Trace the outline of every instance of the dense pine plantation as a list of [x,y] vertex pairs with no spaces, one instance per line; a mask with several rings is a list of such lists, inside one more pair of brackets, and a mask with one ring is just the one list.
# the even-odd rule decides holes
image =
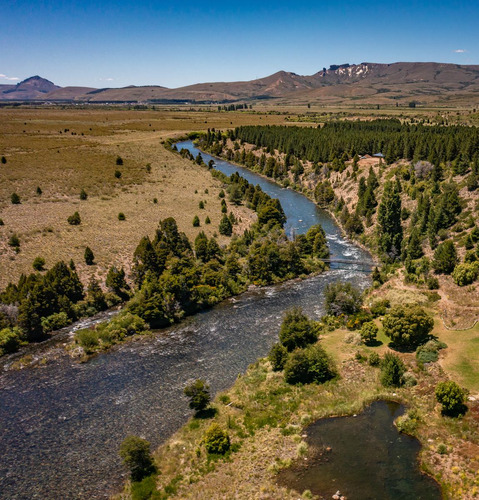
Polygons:
[[[185,234],[179,231],[175,219],[171,217],[161,221],[153,239],[147,236],[141,239],[132,257],[133,261],[132,291],[127,281],[123,269],[110,268],[106,282],[107,294],[96,280],[92,280],[85,290],[76,272],[74,263],[67,264],[60,262],[44,274],[37,272],[28,276],[22,275],[18,283],[10,283],[0,297],[0,354],[15,351],[24,342],[41,340],[51,331],[65,326],[82,317],[88,317],[128,299],[125,310],[110,322],[99,325],[95,330],[81,330],[76,335],[77,341],[87,353],[110,346],[133,334],[145,332],[148,327],[156,328],[163,327],[180,320],[185,316],[212,306],[225,298],[243,292],[250,284],[265,285],[321,271],[326,267],[321,259],[328,258],[329,253],[324,232],[320,226],[314,226],[304,235],[297,236],[294,241],[289,241],[283,229],[286,218],[280,203],[236,174],[228,177],[212,169],[211,173],[222,181],[224,188],[220,193],[220,198],[228,197],[231,204],[245,204],[257,213],[257,222],[241,236],[232,236],[232,228],[237,222],[233,213],[227,214],[226,203],[222,205],[223,216],[218,229],[220,233],[231,237],[231,243],[225,247],[220,247],[215,237],[208,238],[201,230],[192,244]],[[180,153],[203,166],[201,157],[192,159],[185,150]]]
[[[432,290],[440,286],[436,274],[451,275],[456,285],[463,286],[475,281],[479,273],[479,229],[476,224],[478,206],[474,197],[478,186],[479,164],[479,129],[475,127],[435,125],[427,123],[404,123],[395,119],[329,122],[318,128],[271,126],[244,126],[223,133],[211,130],[201,138],[200,145],[208,151],[244,165],[287,186],[300,190],[311,197],[321,206],[334,212],[348,235],[364,243],[377,254],[384,264],[382,273],[376,271],[373,278],[379,284],[386,279],[388,271],[404,263],[406,282],[425,284]],[[368,163],[362,154],[375,161]]]

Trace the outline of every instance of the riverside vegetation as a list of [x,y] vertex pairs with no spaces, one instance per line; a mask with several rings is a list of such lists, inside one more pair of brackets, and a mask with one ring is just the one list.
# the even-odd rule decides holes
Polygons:
[[[476,471],[479,442],[476,396],[466,405],[467,391],[447,377],[456,375],[472,391],[479,391],[478,373],[466,359],[474,354],[472,342],[477,338],[477,327],[466,333],[459,347],[463,355],[449,354],[446,340],[457,344],[460,333],[448,332],[438,321],[438,302],[449,308],[452,324],[478,316],[473,303],[477,288],[470,287],[465,297],[464,288],[477,280],[479,230],[475,224],[476,200],[479,135],[475,127],[449,127],[420,123],[405,123],[398,120],[379,120],[370,122],[338,122],[316,129],[273,127],[244,127],[224,133],[213,129],[199,138],[200,148],[236,162],[301,191],[335,213],[349,235],[371,248],[383,262],[382,269],[373,271],[374,286],[367,298],[369,307],[347,306],[354,303],[354,293],[339,284],[328,291],[331,313],[312,329],[298,310],[288,313],[268,360],[260,360],[226,393],[217,398],[218,414],[214,417],[232,439],[233,451],[223,460],[214,460],[201,446],[207,423],[195,419],[157,452],[157,460],[162,474],[149,484],[154,486],[144,496],[212,498],[232,494],[246,498],[257,492],[258,482],[265,498],[295,496],[274,483],[275,472],[296,457],[307,455],[307,447],[300,439],[301,427],[319,417],[352,413],[372,399],[387,397],[407,403],[409,411],[397,421],[398,430],[419,436],[424,446],[421,456],[422,467],[440,482],[446,498],[474,498],[478,495]],[[294,317],[297,323],[293,336],[286,326]],[[358,155],[385,152],[374,159]],[[334,297],[349,298],[336,307]],[[292,426],[295,439],[284,439]],[[328,373],[332,375],[316,378],[316,373]],[[328,356],[321,345],[332,348]],[[134,496],[140,485],[131,485]],[[255,482],[248,480],[254,469]],[[290,387],[300,382],[297,392]],[[249,426],[254,414],[256,426]],[[327,360],[336,360],[336,368]],[[404,301],[414,307],[403,307]],[[315,344],[319,331],[321,340]]]
[[[192,244],[178,228],[174,217],[161,221],[153,240],[146,236],[142,238],[133,255],[132,276],[136,291],[120,314],[108,323],[97,325],[94,329],[80,330],[74,337],[86,354],[107,348],[131,335],[166,326],[200,310],[210,307],[227,297],[244,291],[250,284],[265,285],[322,271],[326,266],[321,260],[329,256],[324,232],[320,226],[314,226],[304,235],[297,236],[294,241],[289,241],[282,229],[285,219],[281,204],[236,174],[227,177],[219,172],[211,171],[224,185],[219,197],[227,196],[234,205],[245,203],[258,214],[258,221],[240,236],[235,236],[227,247],[221,248],[215,237],[208,238],[202,230]],[[86,294],[71,261],[69,266],[61,261],[44,275],[38,273],[20,277],[18,284],[9,284],[0,297],[2,305],[0,316],[2,322],[1,347],[4,352],[14,351],[24,341],[37,341],[50,331],[67,325],[78,318],[88,316],[117,304],[131,296],[124,269],[110,268],[106,282],[110,292],[104,294],[97,280],[91,279]],[[238,222],[231,211],[228,217],[225,213],[219,224],[219,233],[232,236],[232,227]],[[93,253],[88,255],[89,264],[93,263]],[[196,158],[196,163],[201,164],[201,158]]]

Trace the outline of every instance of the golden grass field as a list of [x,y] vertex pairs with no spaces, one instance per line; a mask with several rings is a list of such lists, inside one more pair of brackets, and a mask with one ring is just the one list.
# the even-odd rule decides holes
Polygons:
[[[0,156],[4,155],[8,163],[0,165],[0,217],[5,224],[0,227],[0,290],[9,282],[18,280],[21,273],[33,272],[32,263],[36,256],[45,257],[47,269],[61,259],[68,261],[73,258],[82,279],[86,283],[92,274],[102,279],[110,265],[123,265],[128,271],[134,250],[143,235],[153,235],[160,219],[174,216],[180,228],[192,240],[202,229],[210,236],[217,231],[221,215],[219,193],[221,186],[206,170],[166,150],[161,143],[162,139],[194,130],[230,127],[247,123],[283,123],[283,116],[209,112],[60,109],[49,109],[1,109]],[[243,221],[234,229],[241,233],[255,215],[244,207],[229,207]],[[94,251],[96,265],[90,267],[85,265],[83,256],[86,245]],[[21,246],[18,254],[7,244],[12,233],[18,234]],[[78,226],[69,225],[66,218],[76,211],[80,213],[82,223]],[[14,191],[21,197],[21,205],[12,205],[9,198]],[[194,215],[200,216],[201,228],[193,228],[192,223]],[[82,202],[78,196],[84,188],[89,198]],[[124,166],[116,166],[116,156],[122,156]],[[118,212],[125,213],[126,221],[118,221]],[[201,200],[206,202],[205,209],[199,210],[198,205]],[[212,220],[210,225],[203,224],[207,215]],[[118,180],[114,174],[117,169],[123,174]],[[147,163],[151,163],[151,174],[146,169]],[[37,186],[41,188],[42,194],[36,195]],[[227,243],[227,238],[221,237],[220,243]]]

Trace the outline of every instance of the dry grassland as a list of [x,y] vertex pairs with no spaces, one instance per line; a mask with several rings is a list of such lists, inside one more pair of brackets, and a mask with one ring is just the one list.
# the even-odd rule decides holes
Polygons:
[[[206,170],[166,150],[161,143],[163,138],[210,127],[223,128],[249,123],[282,123],[283,116],[261,116],[243,113],[143,111],[121,110],[1,109],[0,114],[2,129],[0,135],[0,156],[4,155],[8,163],[0,165],[0,217],[4,223],[0,228],[0,290],[23,273],[33,272],[32,262],[36,256],[45,257],[47,269],[60,259],[74,260],[84,283],[93,274],[104,278],[109,265],[122,265],[129,269],[133,252],[141,237],[153,234],[160,219],[172,216],[191,240],[203,229],[211,237],[217,230],[222,214],[218,196],[221,186]],[[255,215],[244,207],[229,207],[242,222],[234,230],[241,233]],[[95,254],[96,265],[89,267],[84,264],[83,254],[86,246],[90,246]],[[13,233],[18,235],[21,247],[18,255],[7,243]],[[76,211],[80,213],[82,223],[78,226],[69,225],[66,218]],[[14,191],[21,197],[21,205],[12,205],[9,198]],[[200,216],[201,228],[193,228],[192,223],[194,215]],[[88,194],[88,199],[82,202],[78,196],[83,188]],[[123,166],[116,166],[116,156],[122,156]],[[126,221],[118,221],[119,211],[125,213]],[[199,210],[199,201],[205,201],[205,209]],[[119,169],[123,175],[118,180],[114,174]],[[212,225],[203,224],[208,215]],[[151,164],[151,174],[146,171],[147,163]],[[221,236],[220,243],[224,244],[229,240]],[[42,194],[36,195],[37,186],[41,188]]]

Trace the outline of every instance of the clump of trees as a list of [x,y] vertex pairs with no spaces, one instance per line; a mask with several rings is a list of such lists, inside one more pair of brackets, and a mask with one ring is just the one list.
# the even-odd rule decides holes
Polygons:
[[295,307],[285,313],[279,334],[279,340],[289,353],[298,348],[303,348],[316,342],[318,338],[318,328],[315,322],[309,319],[303,312],[301,308]]
[[363,304],[361,292],[350,283],[346,283],[336,282],[337,283],[328,284],[325,290],[325,304],[327,313],[333,316],[348,315],[352,315],[358,312]]

